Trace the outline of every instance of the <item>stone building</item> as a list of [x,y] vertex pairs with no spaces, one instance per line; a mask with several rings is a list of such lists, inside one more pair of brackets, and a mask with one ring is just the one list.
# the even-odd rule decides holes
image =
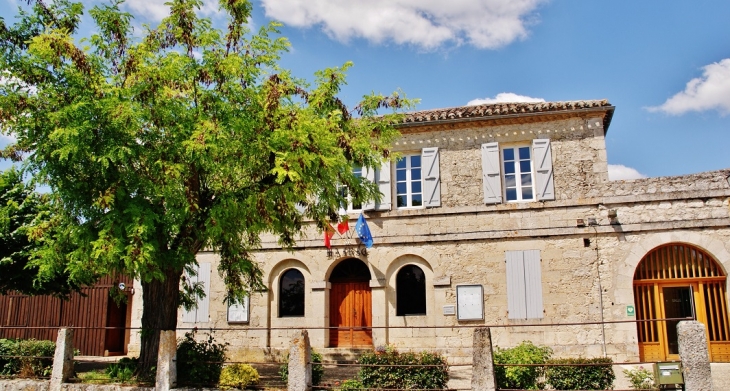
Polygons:
[[[384,196],[380,204],[348,205],[349,230],[332,238],[330,251],[323,245],[322,234],[310,227],[294,252],[281,251],[274,239],[266,239],[258,257],[268,291],[252,294],[247,304],[228,308],[222,301],[224,285],[215,271],[218,257],[213,253],[199,254],[200,276],[209,294],[194,313],[180,312],[179,327],[221,328],[216,337],[228,341],[235,358],[259,359],[285,351],[294,333],[307,327],[314,348],[395,346],[402,349],[437,349],[457,360],[471,356],[473,326],[492,325],[495,346],[508,347],[525,340],[553,347],[555,356],[610,356],[617,362],[677,359],[675,321],[633,322],[644,319],[695,317],[706,325],[712,362],[730,362],[730,336],[726,288],[730,259],[730,169],[685,176],[609,181],[605,140],[615,108],[604,100],[589,101],[493,104],[410,113],[400,128],[402,136],[394,147],[403,159],[362,173],[378,183]],[[363,213],[375,242],[371,249],[361,245],[354,231],[354,221]],[[136,300],[137,324],[142,313]]]

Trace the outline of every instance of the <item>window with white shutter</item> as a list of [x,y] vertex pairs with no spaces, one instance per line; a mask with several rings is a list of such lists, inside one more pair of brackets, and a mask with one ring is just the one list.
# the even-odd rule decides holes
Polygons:
[[537,200],[555,200],[555,193],[554,189],[551,147],[549,139],[535,139],[533,142],[533,154],[535,170],[535,188]]
[[186,279],[191,284],[202,283],[204,294],[204,298],[196,298],[196,308],[194,308],[189,311],[183,310],[183,317],[182,321],[185,323],[201,323],[209,321],[210,283],[211,267],[211,263],[200,263],[192,267],[197,274],[193,276],[186,273]]
[[539,250],[527,250],[525,251],[506,251],[505,255],[506,259],[507,294],[508,304],[508,319],[538,319],[543,318],[543,301],[541,275],[541,262]]
[[549,139],[534,139],[531,145],[506,146],[502,147],[496,142],[481,144],[484,204],[492,204],[507,202],[542,201],[555,199],[551,147]]
[[497,142],[482,144],[481,148],[482,160],[483,188],[484,192],[484,203],[487,204],[502,203],[502,197],[501,176],[499,146]]

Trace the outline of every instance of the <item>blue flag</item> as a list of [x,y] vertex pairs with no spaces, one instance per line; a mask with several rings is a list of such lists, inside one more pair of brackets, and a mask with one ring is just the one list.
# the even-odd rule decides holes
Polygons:
[[355,230],[358,236],[361,241],[367,248],[371,248],[373,245],[373,238],[363,214],[361,213],[356,223]]

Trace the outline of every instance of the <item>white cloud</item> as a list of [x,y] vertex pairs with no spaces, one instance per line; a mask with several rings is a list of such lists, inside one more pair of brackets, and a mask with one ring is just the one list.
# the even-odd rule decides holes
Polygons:
[[659,111],[674,115],[679,115],[691,111],[699,111],[716,110],[724,115],[730,113],[730,58],[703,67],[703,76],[690,80],[687,84],[684,91],[677,93],[660,106],[652,107],[647,108],[650,111]]
[[622,165],[618,165],[608,164],[608,172],[609,180],[625,180],[646,178],[647,176],[637,171],[636,169]]
[[497,48],[528,36],[527,25],[536,18],[534,11],[544,0],[428,0],[261,0],[267,16],[297,27],[321,26],[326,33],[337,40],[346,41],[352,38],[364,38],[373,42],[393,41],[398,44],[410,44],[431,50],[447,42],[458,44],[466,43],[479,48]]
[[545,102],[545,100],[541,98],[535,98],[527,96],[519,95],[514,93],[508,92],[498,93],[494,98],[482,98],[474,99],[468,102],[467,106],[479,105],[484,104],[504,103],[525,102]]

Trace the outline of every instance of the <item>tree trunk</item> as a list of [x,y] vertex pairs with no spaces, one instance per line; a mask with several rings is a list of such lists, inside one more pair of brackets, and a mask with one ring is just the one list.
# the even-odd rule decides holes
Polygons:
[[149,282],[142,282],[143,294],[143,306],[141,338],[141,347],[137,375],[141,377],[154,379],[155,374],[152,370],[156,366],[160,334],[160,330],[176,330],[178,308],[179,302],[179,287],[182,270],[166,270],[164,281],[154,279]]

